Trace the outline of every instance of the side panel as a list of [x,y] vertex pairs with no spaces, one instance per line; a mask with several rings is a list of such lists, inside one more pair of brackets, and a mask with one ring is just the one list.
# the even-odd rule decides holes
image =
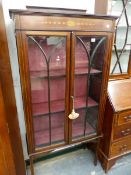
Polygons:
[[11,147],[11,144],[9,136],[9,130],[6,120],[4,105],[3,96],[2,97],[1,83],[0,86],[0,174],[3,175],[16,175],[16,173],[13,154]]
[[2,3],[0,0],[0,78],[2,93],[3,97],[3,101],[5,110],[5,115],[8,125],[10,131],[9,134],[10,139],[11,143],[11,146],[13,153],[14,162],[16,170],[16,174],[19,175],[25,175],[25,166],[23,154],[21,139],[19,126],[17,113],[15,97],[13,83],[11,69],[10,63],[10,59],[8,47],[8,43],[6,35],[6,29],[3,12],[2,7]]

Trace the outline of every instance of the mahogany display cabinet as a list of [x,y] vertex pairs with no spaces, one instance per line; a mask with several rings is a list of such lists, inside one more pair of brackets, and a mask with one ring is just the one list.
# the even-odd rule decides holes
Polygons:
[[11,13],[15,23],[20,72],[23,100],[27,134],[27,139],[29,150],[29,156],[34,158],[37,155],[54,150],[63,148],[96,139],[98,140],[102,135],[102,128],[104,109],[106,100],[107,84],[109,75],[109,71],[112,47],[115,22],[115,17],[110,17],[81,14],[73,14],[57,12],[48,13],[43,10],[41,12],[30,10],[24,11],[12,11]]

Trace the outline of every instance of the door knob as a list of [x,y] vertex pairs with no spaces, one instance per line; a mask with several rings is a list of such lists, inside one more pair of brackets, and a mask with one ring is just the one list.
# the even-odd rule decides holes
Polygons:
[[79,113],[76,113],[74,107],[74,97],[72,96],[71,95],[73,106],[72,112],[70,113],[68,117],[70,118],[68,119],[73,119],[71,120],[78,118],[79,117]]

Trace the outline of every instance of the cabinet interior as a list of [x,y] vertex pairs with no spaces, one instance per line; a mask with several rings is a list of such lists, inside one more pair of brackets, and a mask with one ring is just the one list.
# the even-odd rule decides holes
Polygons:
[[[67,81],[71,84],[72,79],[67,80],[67,36],[44,36],[44,34],[41,36],[27,36],[28,54],[29,73],[30,79],[31,94],[34,137],[36,147],[47,146],[53,144],[65,142],[64,136],[65,124],[65,118],[68,112],[66,110],[66,97],[69,96],[66,85]],[[70,58],[69,57],[70,65],[69,72],[70,78],[73,74],[73,84],[74,107],[77,113],[79,113],[80,117],[72,121],[72,132],[71,136],[73,141],[78,139],[83,138],[96,134],[97,123],[101,90],[102,78],[102,74],[104,61],[106,41],[106,37],[102,36],[79,36],[75,35],[74,40],[70,37],[72,44],[72,48],[74,52],[74,55],[71,49]],[[72,88],[70,84],[69,90]],[[69,103],[72,103],[71,99]]]

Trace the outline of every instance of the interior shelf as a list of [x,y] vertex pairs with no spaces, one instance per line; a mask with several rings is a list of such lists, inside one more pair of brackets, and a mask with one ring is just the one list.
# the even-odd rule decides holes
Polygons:
[[[81,75],[88,74],[89,73],[87,68],[76,68],[75,71],[75,75]],[[101,73],[101,71],[96,69],[93,69],[93,67],[90,71],[91,74],[94,74]]]
[[[32,103],[32,108],[33,116],[46,115],[49,113],[48,104],[48,102],[43,102],[39,103]],[[50,102],[51,113],[62,112],[65,110],[65,101],[63,100],[55,100]],[[83,97],[75,97],[75,101],[74,103],[75,109],[86,108],[86,99]],[[95,101],[90,97],[88,97],[88,107],[98,106],[98,103]]]
[[[73,139],[74,140],[79,137],[82,138],[80,137],[84,136],[84,134],[83,123],[78,123],[80,122],[76,123],[75,122],[75,127],[73,127],[73,131],[72,135]],[[87,122],[86,121],[86,126],[85,137],[91,134],[97,133],[96,132],[96,130]]]
[[[30,71],[30,74],[31,78],[47,78],[48,77],[47,72],[47,70],[42,70],[38,71]],[[50,70],[49,74],[50,72],[50,78],[53,77],[51,78],[57,77],[61,77],[66,76],[65,72],[65,68],[62,69]]]
[[[65,77],[66,75],[65,68],[62,69],[50,70],[50,78]],[[47,70],[43,70],[39,71],[30,71],[30,74],[31,78],[45,78],[49,77],[47,75]],[[87,67],[83,68],[85,67],[81,68],[83,67],[79,68],[76,68],[75,71],[75,75],[82,75],[87,74],[89,73]],[[101,71],[96,69],[93,69],[93,67],[90,71],[91,74],[94,74],[101,73]]]
[[[73,130],[73,133],[72,134],[73,140],[80,138],[78,137],[82,138],[87,137],[93,134],[96,134],[96,132],[92,126],[88,123],[87,122],[87,127],[86,132],[84,137],[83,126],[83,124],[78,122],[78,123],[75,124],[75,128],[77,129]],[[43,130],[37,131],[33,134],[35,134],[35,145],[39,147],[42,146],[46,145],[50,145],[49,134],[50,136],[49,129],[45,129],[47,130]],[[64,128],[62,127],[55,127],[57,128],[52,128],[51,140],[51,144],[56,143],[60,143],[64,142]],[[56,134],[53,134],[54,133]]]
[[[45,129],[47,130],[43,130],[37,131],[34,133],[35,137],[35,145],[37,146],[50,145],[50,139],[49,141],[50,136],[49,129]],[[51,140],[51,144],[52,143],[60,142],[58,143],[63,142],[64,142],[64,128],[62,127],[58,127],[56,128],[52,128]],[[54,133],[56,134],[53,134]]]

